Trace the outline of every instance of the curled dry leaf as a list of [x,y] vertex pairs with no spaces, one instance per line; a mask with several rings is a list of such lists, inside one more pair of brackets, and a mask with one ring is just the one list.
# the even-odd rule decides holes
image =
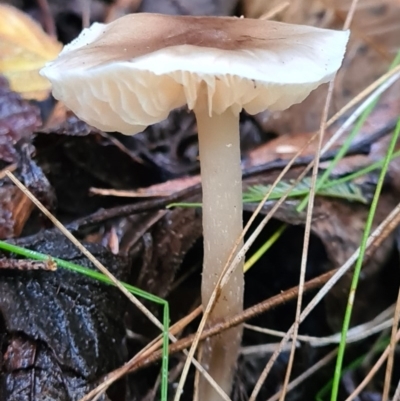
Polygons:
[[12,6],[2,4],[0,7],[0,73],[4,74],[10,81],[11,88],[15,91],[20,92],[24,98],[40,100],[44,100],[48,96],[50,89],[50,83],[38,73],[39,69],[43,67],[46,62],[55,58],[61,49],[62,45],[54,39],[47,35],[38,24],[25,14]]

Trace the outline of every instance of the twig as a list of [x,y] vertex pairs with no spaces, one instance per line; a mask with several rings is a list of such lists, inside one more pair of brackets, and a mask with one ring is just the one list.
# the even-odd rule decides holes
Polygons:
[[286,1],[284,2],[278,3],[277,5],[270,10],[259,17],[260,20],[268,20],[273,18],[278,14],[285,10],[290,4],[290,2]]
[[391,401],[400,401],[400,379],[399,381],[396,388],[393,398],[393,400]]
[[91,5],[91,0],[80,0],[81,4],[82,12],[82,29],[88,28],[90,25]]
[[106,220],[109,220],[114,218],[127,216],[135,214],[157,210],[164,208],[171,203],[177,202],[194,194],[199,192],[202,184],[197,184],[187,188],[186,188],[170,196],[160,199],[154,199],[143,202],[101,210],[81,219],[77,220],[66,226],[67,228],[73,231],[84,228],[91,225],[98,224]]
[[[291,391],[320,369],[326,365],[332,360],[333,360],[337,353],[337,349],[330,352],[317,362],[289,383],[286,388],[286,393]],[[281,390],[268,399],[267,401],[277,401],[280,397],[283,391]]]
[[386,367],[386,371],[385,376],[383,393],[382,397],[382,401],[387,401],[389,397],[389,394],[392,376],[393,367],[394,363],[394,359],[396,340],[396,333],[399,325],[400,317],[400,288],[399,288],[397,300],[394,315],[391,336],[389,347],[389,355]]
[[[298,295],[298,287],[296,286],[257,304],[247,309],[241,313],[227,320],[214,322],[214,325],[204,330],[200,338],[202,340],[219,334],[224,331],[241,324],[246,321],[291,300],[295,299]],[[308,281],[305,285],[305,291],[307,291],[321,287],[325,283],[335,274],[337,270],[333,270]],[[171,354],[181,351],[189,347],[194,341],[196,334],[192,334],[182,339],[171,345],[169,350]],[[131,372],[148,365],[158,360],[161,356],[161,353],[158,349],[156,352],[137,361],[130,371]]]
[[48,0],[37,0],[39,7],[41,10],[43,19],[43,23],[45,30],[51,37],[55,38],[57,37],[56,33],[56,29],[54,19],[51,12],[49,5]]
[[[365,387],[381,367],[387,358],[389,354],[390,347],[390,343],[385,349],[384,351],[378,360],[368,373],[366,377],[364,379],[353,392],[345,401],[351,401],[355,399]],[[396,333],[395,340],[396,344],[400,339],[400,331],[399,329]]]
[[[115,370],[107,375],[102,383],[83,397],[80,401],[87,401],[91,400],[94,401],[116,381],[130,371],[132,367],[137,365],[137,361],[145,359],[161,346],[161,341],[157,338],[142,350],[123,366]],[[192,362],[196,369],[200,371],[203,375],[216,390],[225,401],[231,401],[230,399],[197,360],[193,358]],[[182,320],[170,328],[169,337],[174,344],[178,341],[172,333],[178,333],[182,328],[183,325]],[[187,323],[196,317],[201,312],[201,307],[195,309],[189,316],[185,317]],[[185,355],[187,355],[186,347],[182,348]],[[162,351],[156,356],[162,357]]]
[[12,164],[8,166],[1,170],[0,171],[0,180],[6,177],[7,175],[7,171],[14,172],[16,170],[17,166],[16,164]]
[[[346,120],[332,136],[323,147],[323,153],[333,145],[341,136],[361,115],[377,98],[394,84],[400,77],[400,72],[390,77],[387,81],[386,81],[376,88],[364,101]],[[396,126],[397,119],[393,120],[392,129]]]
[[395,75],[400,72],[400,65],[397,66],[381,76],[362,91],[350,101],[340,110],[333,116],[328,120],[327,124],[327,128],[329,127],[342,117],[343,115],[357,104],[363,99],[373,92],[374,90],[380,86],[391,77]]
[[305,229],[303,240],[303,244],[300,271],[299,288],[299,295],[297,299],[296,311],[292,339],[292,345],[290,353],[280,398],[280,401],[284,401],[286,395],[294,360],[297,338],[300,322],[300,317],[302,305],[305,277],[308,257],[308,253],[311,230],[312,215],[314,206],[315,192],[318,175],[319,163],[319,159],[321,152],[322,144],[325,133],[326,125],[334,87],[335,79],[334,77],[329,85],[328,91],[320,126],[319,137],[312,174],[310,193],[308,201]]
[[[393,322],[393,318],[388,318],[389,314],[393,314],[394,307],[390,307],[370,321],[351,328],[348,333],[348,336],[345,342],[350,343],[362,340],[378,333],[392,326]],[[333,344],[339,344],[341,337],[341,332],[329,336],[323,337],[318,337],[303,335],[298,335],[297,337],[298,341],[306,342],[313,347],[324,347]],[[268,329],[256,326],[245,324],[244,327],[251,330],[269,335],[283,338],[285,336],[286,332]]]
[[[293,327],[292,345],[280,397],[280,401],[284,401],[285,399],[294,361],[294,357],[296,348],[297,337],[300,323],[300,319],[303,297],[303,290],[305,279],[307,265],[309,245],[311,230],[312,214],[313,212],[316,186],[318,175],[319,161],[321,153],[322,144],[325,133],[335,82],[336,74],[335,75],[329,84],[328,91],[322,117],[320,126],[318,142],[312,174],[311,183],[310,194],[308,198],[308,203],[305,228],[300,269],[299,294],[297,301],[295,319]],[[353,0],[343,28],[343,30],[348,30],[357,5],[358,0]]]

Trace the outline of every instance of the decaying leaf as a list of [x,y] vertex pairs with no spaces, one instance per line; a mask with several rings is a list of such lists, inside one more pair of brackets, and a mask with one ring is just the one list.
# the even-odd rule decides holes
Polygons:
[[0,5],[0,73],[4,74],[9,80],[11,87],[14,91],[20,92],[24,98],[42,100],[48,96],[50,88],[50,83],[45,79],[39,75],[39,70],[46,62],[55,58],[61,49],[62,45],[43,31],[40,26],[24,13],[13,7],[8,5]]
[[50,134],[54,134],[72,136],[84,136],[88,135],[92,133],[98,133],[100,130],[95,129],[76,117],[72,112],[68,110],[63,103],[57,102],[51,114],[47,120],[42,127],[41,126],[37,133]]
[[[0,390],[1,400],[33,400],[64,401],[79,400],[90,390],[103,375],[120,366],[126,357],[123,320],[126,304],[126,300],[118,290],[78,274],[58,268],[56,272],[47,272],[33,271],[27,272],[4,270],[0,277],[0,310],[3,322],[0,329],[2,376]],[[24,246],[37,251],[65,259],[84,266],[89,266],[88,262],[64,236],[48,232],[43,232],[34,238],[22,241]],[[125,279],[127,271],[127,259],[113,255],[100,246],[91,244],[86,247],[120,279]],[[108,400],[108,396],[102,396],[100,400]],[[10,256],[2,253],[2,257]]]
[[7,80],[0,75],[0,160],[8,163],[12,163],[16,161],[16,157],[15,144],[20,140],[24,138],[29,138],[32,134],[33,130],[39,126],[41,122],[38,108],[21,99],[20,95],[10,90]]
[[[22,191],[7,180],[2,180],[0,183],[0,239],[12,238],[20,235],[34,208],[33,204]],[[17,151],[18,155],[18,163],[15,173],[30,191],[48,208],[52,210],[55,203],[55,198],[54,193],[46,177],[41,169],[31,157],[32,146],[25,143],[18,147]]]
[[[33,130],[41,124],[38,108],[32,105],[27,101],[22,99],[18,93],[11,91],[5,78],[0,75],[0,165],[5,168],[11,163],[16,163],[17,173],[28,188],[48,206],[53,204],[54,196],[47,180],[42,171],[31,158],[32,148],[31,143]],[[4,239],[19,236],[33,209],[33,205],[20,190],[3,179],[0,183],[0,238]]]
[[[293,157],[302,149],[300,156],[313,156],[317,150],[318,140],[314,132],[301,132],[284,133],[254,149],[247,153],[244,162],[246,168],[263,164],[276,160],[289,160]],[[400,98],[394,99],[379,103],[369,116],[363,127],[359,130],[352,143],[360,143],[368,138],[373,138],[378,131],[387,129],[392,121],[396,121],[400,111]],[[322,145],[324,146],[336,132],[338,128],[338,123],[326,130]],[[347,135],[343,135],[331,145],[331,149],[337,149],[347,140]],[[279,126],[284,129],[284,120],[276,121],[276,129],[279,130]],[[275,126],[273,121],[270,123]]]
[[[180,268],[185,256],[197,240],[201,237],[202,231],[200,214],[194,209],[178,209],[166,211],[154,224],[147,224],[146,221],[154,221],[154,215],[139,215],[130,222],[135,228],[129,235],[125,235],[122,241],[121,249],[127,251],[134,257],[136,266],[139,266],[138,259],[142,259],[142,264],[138,278],[135,285],[153,294],[163,297],[167,296],[178,269]],[[145,232],[142,233],[139,241],[129,250],[132,239],[132,233],[136,238],[140,225],[144,226]]]
[[23,228],[34,207],[32,203],[17,187],[11,185],[0,187],[0,239],[12,238],[20,235]]

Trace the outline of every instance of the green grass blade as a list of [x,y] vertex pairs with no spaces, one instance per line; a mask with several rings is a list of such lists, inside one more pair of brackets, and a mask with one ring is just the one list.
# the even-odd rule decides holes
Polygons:
[[[327,188],[350,181],[351,181],[362,176],[369,174],[369,173],[382,167],[384,160],[380,160],[368,166],[353,173],[340,178],[335,180],[331,180],[325,183],[323,187],[323,188]],[[395,151],[397,152],[394,152],[390,159],[390,162],[394,160],[396,158],[400,156],[400,151]]]
[[244,265],[244,269],[243,269],[245,273],[265,254],[280,237],[286,229],[288,225],[284,224],[283,225],[279,227],[255,253],[246,261]]
[[331,394],[331,401],[337,401],[339,387],[346,344],[347,333],[349,328],[353,305],[357,288],[362,265],[365,254],[367,241],[371,231],[373,220],[377,207],[385,176],[400,133],[400,119],[399,119],[387,151],[378,181],[367,219],[360,247],[360,252],[355,267],[351,284],[348,301],[343,322],[341,334],[341,340],[338,351]]

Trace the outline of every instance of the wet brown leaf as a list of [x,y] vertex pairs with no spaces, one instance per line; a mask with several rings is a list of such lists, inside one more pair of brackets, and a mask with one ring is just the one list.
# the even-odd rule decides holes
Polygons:
[[[49,184],[41,171],[30,157],[33,150],[29,144],[32,138],[32,131],[41,124],[39,113],[38,109],[24,100],[15,92],[11,91],[5,78],[0,75],[0,161],[4,167],[11,163],[17,163],[18,173],[27,186],[49,206],[53,203],[53,198]],[[0,185],[0,239],[15,237],[20,235],[33,209],[33,205],[21,192],[8,182],[3,180]]]
[[[244,163],[245,167],[256,166],[276,160],[290,160],[299,151],[312,139],[314,132],[301,132],[285,133],[275,138],[248,152]],[[400,96],[396,99],[389,99],[385,102],[380,102],[371,113],[363,126],[355,137],[353,143],[362,140],[384,128],[390,121],[395,121],[400,113]],[[318,141],[316,137],[312,142],[307,145],[299,156],[314,156],[317,149]],[[323,147],[327,142],[334,135],[339,124],[337,124],[325,131],[323,142]],[[346,140],[346,134],[344,134],[332,145],[331,149],[338,149]]]
[[21,98],[19,94],[10,90],[7,80],[0,75],[0,160],[4,162],[12,163],[16,161],[17,157],[15,149],[15,144],[23,138],[29,139],[31,137],[33,130],[39,126],[41,122],[38,108],[37,108]]
[[[12,238],[20,236],[34,208],[32,202],[16,187],[7,180],[3,179],[0,183],[0,239]],[[24,184],[48,209],[53,210],[55,203],[55,197],[52,188],[40,167],[33,161],[31,156],[32,148],[30,145],[25,143],[17,148],[18,162],[15,174],[17,174],[20,179]]]
[[[191,208],[183,209],[179,209],[164,211],[159,220],[154,220],[154,214],[138,216],[132,219],[130,223],[135,229],[131,231],[129,230],[122,240],[121,249],[129,252],[138,259],[142,259],[142,264],[136,285],[141,288],[151,293],[164,298],[168,293],[177,271],[180,267],[185,256],[193,245],[202,236],[202,225],[199,212],[195,209]],[[130,247],[132,237],[137,239],[134,246]],[[145,229],[142,233],[140,228],[144,224]],[[140,231],[140,239],[136,238]]]
[[[36,272],[2,271],[0,278],[0,308],[3,323],[1,327],[2,375],[0,390],[3,400],[39,400],[45,393],[47,401],[63,401],[78,400],[86,394],[104,374],[122,365],[126,356],[126,349],[124,341],[125,332],[123,323],[126,301],[119,291],[114,288],[63,269],[59,269],[55,272]],[[60,234],[42,233],[35,237],[21,242],[20,244],[34,250],[90,267],[87,261],[66,238]],[[127,259],[114,256],[99,245],[86,245],[88,249],[120,279],[125,279],[127,275]],[[124,395],[124,386],[122,382],[119,387]]]
[[5,239],[19,236],[34,207],[31,201],[17,188],[11,185],[0,187],[0,239]]

